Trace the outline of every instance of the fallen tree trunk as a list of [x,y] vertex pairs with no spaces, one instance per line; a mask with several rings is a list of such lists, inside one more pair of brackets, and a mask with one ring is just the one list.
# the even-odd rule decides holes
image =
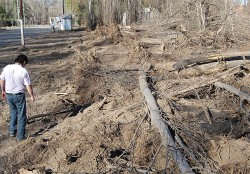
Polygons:
[[139,75],[139,80],[140,88],[144,96],[147,103],[148,107],[150,111],[151,119],[153,124],[155,124],[159,130],[162,138],[163,144],[165,147],[169,148],[170,152],[172,155],[174,159],[174,160],[179,167],[181,173],[194,173],[191,168],[184,156],[181,153],[177,148],[177,147],[171,134],[167,124],[163,121],[159,113],[160,113],[159,109],[151,92],[146,81],[146,75],[144,72],[140,72]]
[[204,87],[211,84],[216,82],[222,79],[234,74],[240,70],[237,69],[241,66],[237,66],[235,67],[234,67],[224,72],[218,77],[217,78],[210,81],[199,82],[199,84],[194,84],[193,86],[189,86],[189,87],[180,91],[175,92],[170,95],[169,97],[175,97],[182,94],[187,93],[195,89],[199,88]]
[[250,60],[250,51],[245,51],[247,52],[240,52],[226,53],[215,55],[210,56],[206,57],[199,57],[187,59],[181,61],[173,65],[173,68],[176,70],[180,70],[189,66],[189,65],[198,64],[202,64],[207,63],[216,62],[220,60],[232,61],[233,60]]
[[178,73],[181,77],[188,78],[195,76],[207,75],[218,72],[222,70],[231,68],[236,66],[250,64],[250,60],[239,60],[235,61],[229,61],[224,63],[220,63],[218,62],[206,64],[198,66],[187,68],[189,69],[184,69],[182,70]]
[[219,82],[215,82],[215,86],[226,89],[227,90],[236,95],[240,97],[241,100],[245,100],[250,101],[250,95],[248,95],[248,94],[241,91],[231,86],[224,83]]
[[69,108],[71,109],[66,109],[56,112],[51,112],[43,114],[34,115],[34,116],[28,118],[27,121],[28,122],[30,122],[30,120],[41,118],[49,116],[53,116],[56,115],[70,112],[76,109],[74,108]]

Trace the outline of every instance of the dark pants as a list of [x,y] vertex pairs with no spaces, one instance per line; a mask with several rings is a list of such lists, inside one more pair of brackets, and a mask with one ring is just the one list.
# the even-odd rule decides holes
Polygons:
[[51,27],[51,32],[55,32],[55,27]]
[[9,130],[10,134],[16,134],[17,132],[17,140],[20,141],[24,139],[25,137],[25,130],[27,117],[26,116],[26,103],[25,94],[21,93],[19,94],[7,94],[7,100],[9,105],[10,111],[10,126]]

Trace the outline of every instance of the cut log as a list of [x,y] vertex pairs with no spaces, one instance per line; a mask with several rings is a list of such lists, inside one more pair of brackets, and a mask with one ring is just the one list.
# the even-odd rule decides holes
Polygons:
[[179,62],[172,66],[176,70],[180,70],[184,68],[186,68],[191,65],[198,64],[202,64],[207,63],[216,62],[220,60],[228,61],[237,60],[250,60],[250,51],[245,51],[247,52],[238,52],[226,53],[215,55],[213,55],[205,57],[197,57],[183,60]]
[[160,111],[150,90],[146,81],[146,75],[143,71],[139,72],[139,80],[140,88],[144,96],[148,106],[150,113],[151,119],[153,124],[158,128],[162,138],[162,142],[165,147],[169,148],[170,152],[172,155],[181,172],[186,174],[189,173],[194,173],[191,168],[189,164],[185,158],[178,149],[172,136],[168,127],[169,125],[163,121],[160,115]]
[[162,54],[165,48],[165,45],[161,40],[157,39],[147,38],[143,38],[145,39],[141,39],[138,43],[138,46],[143,48],[146,49],[147,49],[151,52],[156,53],[160,53]]
[[134,29],[130,26],[119,26],[119,28],[122,34],[126,34],[136,36],[137,35]]
[[241,100],[245,100],[250,101],[250,95],[248,95],[248,94],[241,91],[227,84],[219,82],[216,82],[215,85],[216,86],[227,90],[236,95],[240,97]]

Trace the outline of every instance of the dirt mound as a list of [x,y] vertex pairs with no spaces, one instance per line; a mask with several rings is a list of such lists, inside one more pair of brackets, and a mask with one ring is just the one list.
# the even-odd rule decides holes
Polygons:
[[[31,54],[31,66],[29,70],[33,72],[32,77],[37,98],[35,103],[28,102],[29,110],[28,128],[29,136],[27,140],[17,143],[13,140],[8,139],[5,133],[1,140],[0,171],[15,172],[22,168],[24,172],[31,171],[39,173],[63,172],[108,173],[161,173],[165,172],[174,173],[180,173],[178,167],[170,154],[172,147],[162,147],[162,140],[158,129],[151,123],[150,114],[150,107],[145,104],[138,81],[138,74],[142,69],[147,71],[147,81],[160,109],[161,119],[168,124],[171,134],[175,140],[176,146],[189,162],[195,172],[200,173],[240,172],[249,173],[249,102],[241,100],[230,92],[216,86],[213,80],[223,76],[221,82],[229,84],[249,94],[249,66],[234,68],[233,74],[227,69],[215,71],[211,73],[202,73],[190,75],[174,68],[176,57],[181,52],[171,52],[165,48],[165,41],[158,38],[142,38],[143,34],[130,28],[122,28],[116,25],[109,26],[99,27],[96,31],[77,35],[73,33],[54,33],[76,39],[63,45],[54,45],[50,52],[46,49],[40,50],[43,46],[37,44],[36,48],[24,50]],[[195,66],[200,66],[196,64],[185,68],[186,71]],[[1,129],[7,129],[7,124],[3,124]],[[6,121],[9,115],[6,111],[5,115]],[[201,85],[195,89],[196,84]],[[7,110],[6,104],[3,110]],[[185,74],[185,79],[181,74]]]

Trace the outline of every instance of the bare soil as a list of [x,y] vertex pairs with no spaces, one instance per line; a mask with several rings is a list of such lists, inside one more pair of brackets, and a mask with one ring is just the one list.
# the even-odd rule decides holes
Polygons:
[[[0,48],[0,69],[12,62],[19,52],[26,54],[30,60],[27,69],[30,73],[36,97],[36,102],[32,103],[27,96],[28,121],[27,128],[27,139],[19,143],[13,138],[8,137],[9,112],[7,104],[1,100],[0,145],[0,173],[25,173],[29,171],[40,173],[146,173],[149,168],[151,173],[179,173],[179,169],[168,154],[168,148],[162,148],[156,153],[161,144],[161,137],[156,127],[151,123],[147,107],[139,87],[138,72],[141,68],[148,69],[149,83],[158,104],[162,111],[162,116],[174,132],[179,135],[184,144],[180,147],[196,173],[249,173],[250,150],[249,141],[249,103],[245,102],[242,110],[240,101],[238,97],[222,89],[210,85],[172,99],[171,93],[190,87],[196,83],[200,83],[214,79],[217,74],[202,75],[182,78],[177,72],[168,70],[171,65],[189,55],[219,52],[226,50],[203,50],[191,47],[171,50],[167,47],[163,50],[157,46],[148,47],[138,44],[142,38],[159,39],[159,35],[142,30],[121,31],[118,26],[114,25],[109,27],[102,27],[93,32],[79,31],[50,33],[39,38],[28,39],[26,49],[20,49],[16,46],[11,46]],[[237,80],[234,75],[222,80],[250,94],[250,78],[249,74]],[[210,109],[213,123],[209,124],[204,111],[204,105]],[[225,51],[239,51],[250,50],[246,44],[244,48],[234,48]],[[165,46],[170,45],[169,38],[161,38]],[[244,65],[246,69],[250,70],[250,65]]]

